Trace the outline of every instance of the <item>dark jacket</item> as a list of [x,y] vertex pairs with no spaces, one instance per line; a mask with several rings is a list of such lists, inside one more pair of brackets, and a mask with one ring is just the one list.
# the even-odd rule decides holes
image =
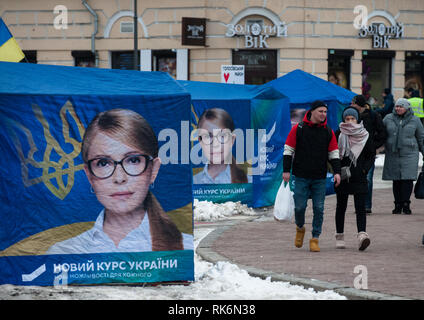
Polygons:
[[365,128],[369,133],[369,138],[374,149],[374,155],[376,154],[376,150],[382,146],[383,146],[387,138],[387,133],[380,114],[374,111],[368,110],[370,109],[365,109],[360,115],[360,119],[363,123]]
[[393,95],[389,93],[384,98],[384,102],[383,100],[384,107],[379,109],[376,109],[375,111],[380,114],[383,119],[387,114],[391,114],[394,107],[394,100]]
[[334,173],[340,173],[340,162],[337,141],[334,133],[331,129],[327,128],[327,120],[319,124],[315,124],[310,121],[310,110],[305,115],[301,130],[298,124],[293,127],[289,133],[284,147],[283,168],[283,172],[290,172],[291,168],[294,176],[310,179],[325,179],[327,174],[327,160],[331,163]]
[[[352,175],[348,180],[342,180],[339,186],[335,188],[336,193],[346,193],[350,194],[361,193],[367,193],[368,191],[367,175],[374,162],[375,156],[375,150],[369,137],[360,155],[357,160],[356,166],[352,165],[349,157],[344,157],[341,161],[341,166],[350,166],[350,170]],[[336,131],[337,140],[339,139],[340,129]]]

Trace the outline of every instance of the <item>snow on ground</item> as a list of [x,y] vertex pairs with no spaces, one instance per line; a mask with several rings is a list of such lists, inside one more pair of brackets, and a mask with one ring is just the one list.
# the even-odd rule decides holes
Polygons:
[[[71,286],[58,288],[50,287],[0,285],[0,299],[59,299],[106,300],[110,299],[119,300],[256,300],[343,300],[347,299],[333,291],[316,292],[312,288],[306,289],[301,286],[291,285],[286,282],[273,282],[269,279],[264,280],[259,278],[250,276],[245,270],[240,269],[237,265],[227,262],[220,262],[213,264],[203,260],[195,253],[195,281],[187,285],[132,286],[115,285],[99,286]],[[196,202],[195,219],[213,221],[236,214],[245,214],[250,215],[255,214],[253,210],[238,203],[214,204],[210,203]],[[215,229],[203,227],[194,228],[195,248],[205,236]]]
[[229,218],[229,217],[242,214],[245,215],[258,215],[252,208],[250,208],[246,205],[239,202],[227,202],[218,204],[208,201],[200,201],[194,198],[194,221],[216,221]]

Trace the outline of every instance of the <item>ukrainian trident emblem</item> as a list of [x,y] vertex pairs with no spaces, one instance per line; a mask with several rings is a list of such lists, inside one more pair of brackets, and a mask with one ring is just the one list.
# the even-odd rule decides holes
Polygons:
[[[22,180],[25,187],[29,187],[36,184],[43,183],[53,195],[62,200],[67,196],[72,189],[74,182],[75,172],[83,169],[84,164],[75,164],[75,160],[79,155],[81,151],[82,139],[84,135],[85,129],[77,115],[71,102],[67,101],[62,107],[59,114],[62,125],[63,142],[72,146],[70,152],[65,152],[58,141],[52,134],[49,123],[43,113],[41,108],[36,104],[32,104],[32,109],[35,116],[38,121],[42,125],[44,138],[46,143],[45,149],[41,161],[35,159],[35,154],[40,152],[35,142],[31,131],[22,124],[12,119],[8,119],[7,126],[10,136],[15,146],[20,160]],[[75,123],[79,136],[79,140],[71,136],[71,124],[67,119],[72,119]],[[17,131],[18,130],[23,133],[26,138],[29,149],[25,152]],[[34,178],[29,178],[35,174],[30,172],[32,168],[41,169],[43,173],[39,176]]]

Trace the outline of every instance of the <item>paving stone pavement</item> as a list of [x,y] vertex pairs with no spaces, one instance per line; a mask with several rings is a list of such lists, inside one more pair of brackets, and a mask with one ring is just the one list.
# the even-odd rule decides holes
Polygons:
[[304,245],[301,249],[294,246],[295,226],[294,222],[278,222],[273,219],[272,207],[259,209],[263,214],[259,217],[234,220],[215,224],[217,230],[199,244],[197,251],[205,260],[214,261],[225,260],[233,262],[253,275],[290,282],[321,290],[332,289],[352,299],[424,299],[424,247],[421,242],[424,232],[424,200],[416,200],[412,194],[411,201],[412,215],[392,215],[393,197],[390,183],[378,181],[374,190],[372,214],[367,217],[367,231],[371,239],[371,245],[364,251],[358,251],[356,235],[356,218],[353,205],[353,196],[350,196],[345,220],[345,233],[346,249],[336,249],[334,236],[335,230],[335,218],[336,196],[332,195],[326,197],[323,228],[319,244],[322,252],[309,252],[312,224],[312,214],[311,201],[309,200],[306,215],[306,231]]

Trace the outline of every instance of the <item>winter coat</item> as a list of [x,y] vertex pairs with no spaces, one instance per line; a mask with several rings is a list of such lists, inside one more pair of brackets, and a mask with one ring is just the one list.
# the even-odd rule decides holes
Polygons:
[[340,174],[340,161],[337,141],[334,133],[332,129],[327,127],[327,120],[321,123],[317,124],[312,123],[310,119],[311,110],[305,114],[301,127],[300,123],[294,126],[289,133],[285,143],[283,157],[283,172],[290,172],[291,168],[293,176],[309,179],[325,179],[327,175],[327,161],[330,162],[335,174]]
[[[357,160],[356,166],[354,166],[348,156],[343,157],[341,161],[341,167],[350,166],[351,176],[348,180],[342,180],[339,186],[335,188],[336,193],[345,193],[349,194],[364,193],[368,193],[368,187],[367,176],[368,172],[374,163],[375,157],[375,151],[374,147],[370,138],[368,138],[366,143],[360,155]],[[339,139],[340,133],[340,128],[336,132],[337,141]]]
[[418,117],[414,116],[410,107],[403,116],[399,116],[394,109],[392,113],[386,116],[383,121],[388,135],[388,138],[385,144],[385,157],[382,180],[416,180],[418,171],[419,151],[424,155],[424,148],[423,144],[424,138],[424,129],[422,124]]
[[379,109],[374,110],[380,114],[383,119],[387,114],[391,114],[393,110],[394,106],[394,100],[393,95],[389,93],[385,96],[383,101],[384,107]]
[[380,114],[374,111],[366,109],[360,114],[360,120],[362,121],[365,128],[369,133],[369,138],[376,151],[379,148],[384,145],[385,141],[386,141],[387,135],[382,119]]

